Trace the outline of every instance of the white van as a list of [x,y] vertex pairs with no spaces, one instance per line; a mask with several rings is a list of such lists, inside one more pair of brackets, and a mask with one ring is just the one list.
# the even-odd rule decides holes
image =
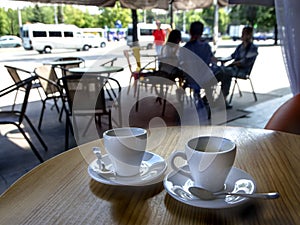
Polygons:
[[33,49],[41,53],[50,53],[54,49],[68,49],[85,50],[89,50],[89,45],[86,38],[84,38],[83,34],[81,29],[74,25],[60,24],[49,24],[38,23],[34,24],[26,24],[22,26],[22,33],[23,45],[24,49],[29,50]]
[[[154,37],[152,34],[155,29],[157,29],[157,28],[156,24],[138,23],[137,26],[137,34],[139,42],[139,46],[143,47],[144,45],[147,49],[151,49],[153,46],[154,41]],[[130,24],[128,25],[127,36],[127,44],[128,46],[132,46],[133,44],[133,28],[132,24]],[[161,24],[161,29],[162,29],[166,30],[171,28],[172,27],[168,24]]]

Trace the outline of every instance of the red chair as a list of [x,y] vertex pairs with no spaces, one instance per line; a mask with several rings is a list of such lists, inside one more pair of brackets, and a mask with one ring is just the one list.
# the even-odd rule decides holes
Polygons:
[[277,109],[268,122],[265,127],[265,129],[269,129],[274,130],[287,132],[289,133],[300,134],[300,93],[299,93],[287,101]]

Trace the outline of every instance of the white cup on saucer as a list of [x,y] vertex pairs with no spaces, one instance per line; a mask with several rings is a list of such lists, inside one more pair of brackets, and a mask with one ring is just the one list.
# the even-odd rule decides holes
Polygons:
[[146,147],[147,141],[147,130],[141,128],[133,127],[125,127],[123,128],[117,128],[108,130],[103,133],[104,145],[116,174],[120,176],[132,176],[136,175],[140,173],[140,167],[142,162]]
[[[235,143],[228,139],[222,137],[206,136],[201,136],[189,140],[185,145],[185,152],[181,151],[175,152],[170,156],[170,162],[172,169],[177,170],[194,180],[194,185],[208,190],[214,192],[216,192],[224,189],[224,184],[227,177],[233,165],[235,159],[236,151],[236,147]],[[185,170],[182,168],[176,166],[175,161],[177,157],[187,160],[189,171]]]

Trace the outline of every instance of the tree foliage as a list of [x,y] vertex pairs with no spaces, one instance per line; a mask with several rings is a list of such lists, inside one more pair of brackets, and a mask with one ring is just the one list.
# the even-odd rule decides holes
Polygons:
[[250,25],[252,26],[257,30],[255,31],[266,32],[273,30],[276,25],[276,21],[275,8],[273,7],[254,6],[250,5],[237,5],[233,7],[232,8],[230,14],[229,13],[230,19],[230,23],[236,25]]

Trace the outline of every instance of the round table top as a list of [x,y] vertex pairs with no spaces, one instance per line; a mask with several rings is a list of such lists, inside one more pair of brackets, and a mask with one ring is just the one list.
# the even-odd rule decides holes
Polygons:
[[46,65],[58,66],[73,65],[79,64],[83,62],[82,60],[63,60],[61,61],[54,61],[43,63]]
[[115,66],[99,66],[95,67],[76,67],[68,69],[69,72],[74,73],[95,73],[99,74],[104,73],[110,73],[123,71],[123,67]]
[[[92,179],[87,172],[88,165],[96,158],[91,149],[95,146],[103,147],[102,139],[85,144],[63,153],[41,164],[22,177],[0,196],[0,224],[152,224],[264,224],[299,224],[300,201],[299,194],[300,184],[299,180],[300,162],[300,136],[286,133],[260,129],[254,129],[234,127],[210,126],[188,126],[182,127],[150,128],[147,150],[155,153],[167,160],[171,153],[177,150],[182,150],[186,141],[196,136],[207,135],[221,136],[233,140],[237,145],[237,155],[235,160],[234,167],[241,169],[252,176],[256,183],[257,192],[279,191],[281,197],[274,200],[262,200],[250,201],[244,205],[227,209],[208,209],[191,206],[178,201],[169,195],[164,188],[162,182],[143,187],[113,186],[100,183]],[[165,173],[171,172],[169,167]]]

